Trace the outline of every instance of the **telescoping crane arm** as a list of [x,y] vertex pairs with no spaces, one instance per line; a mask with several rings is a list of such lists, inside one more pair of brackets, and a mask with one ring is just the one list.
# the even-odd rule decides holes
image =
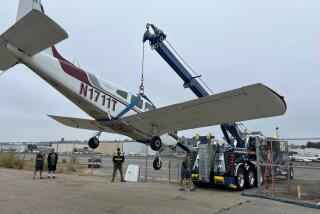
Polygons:
[[[202,85],[198,82],[197,78],[202,76],[192,76],[190,73],[177,58],[166,45],[163,41],[167,38],[166,34],[161,30],[152,24],[147,24],[146,27],[147,29],[143,37],[143,42],[149,41],[150,47],[158,52],[158,53],[171,67],[180,77],[184,82],[183,86],[190,89],[198,98],[208,96],[209,94]],[[244,141],[239,134],[239,130],[236,124],[232,123],[233,124],[222,124],[221,129],[225,138],[229,145],[233,145],[230,138],[228,132],[237,140],[237,147],[244,148]],[[150,27],[153,29],[154,33],[150,33]]]

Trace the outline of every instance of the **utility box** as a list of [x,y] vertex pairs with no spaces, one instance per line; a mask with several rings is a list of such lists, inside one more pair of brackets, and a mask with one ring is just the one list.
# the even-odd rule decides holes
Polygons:
[[139,182],[140,180],[140,166],[136,165],[128,165],[127,171],[126,172],[125,179],[126,181],[135,182]]

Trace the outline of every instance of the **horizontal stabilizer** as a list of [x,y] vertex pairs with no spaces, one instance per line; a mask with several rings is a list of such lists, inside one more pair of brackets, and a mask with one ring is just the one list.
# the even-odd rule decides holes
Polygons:
[[7,70],[13,66],[18,62],[17,58],[10,52],[7,49],[5,41],[0,37],[0,70],[3,71]]
[[47,115],[58,122],[70,127],[84,129],[98,131],[102,130],[101,131],[105,132],[119,134],[113,130],[109,128],[104,126],[100,126],[96,120],[85,119],[66,117],[59,116]]
[[[12,45],[18,49],[31,56],[36,54],[60,42],[68,37],[68,35],[60,26],[47,16],[39,10],[33,9],[28,14],[23,17],[11,27],[3,34],[0,37],[3,39],[1,40]],[[1,57],[0,61],[2,61]]]

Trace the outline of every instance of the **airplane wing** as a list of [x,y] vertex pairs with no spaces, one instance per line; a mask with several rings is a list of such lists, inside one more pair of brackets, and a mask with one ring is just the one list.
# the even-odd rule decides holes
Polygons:
[[97,131],[101,130],[104,132],[119,134],[119,133],[108,127],[99,125],[99,124],[96,120],[82,119],[78,118],[64,117],[59,116],[47,115],[50,117],[58,122],[59,122],[67,126],[71,126],[69,127],[84,129]]
[[186,102],[168,106],[150,111],[121,118],[117,121],[127,126],[148,134],[156,127],[155,132],[158,136],[174,130],[183,130],[203,127],[254,119],[270,117],[282,115],[286,112],[286,104],[283,98],[267,87],[261,84],[254,84],[237,89],[201,98]]

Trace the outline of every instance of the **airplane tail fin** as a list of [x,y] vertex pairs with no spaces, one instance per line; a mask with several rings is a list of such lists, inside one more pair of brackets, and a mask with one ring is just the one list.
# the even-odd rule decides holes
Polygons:
[[17,18],[17,22],[12,26],[5,32],[0,36],[0,70],[5,71],[13,66],[18,63],[18,59],[7,47],[13,47],[26,54],[32,56],[40,52],[46,51],[49,54],[53,55],[53,51],[51,47],[60,42],[68,37],[68,35],[60,26],[47,16],[43,12],[43,8],[40,0],[20,0]]
[[18,12],[17,15],[16,20],[17,22],[26,15],[32,10],[35,9],[44,13],[44,9],[42,5],[41,0],[19,0]]

